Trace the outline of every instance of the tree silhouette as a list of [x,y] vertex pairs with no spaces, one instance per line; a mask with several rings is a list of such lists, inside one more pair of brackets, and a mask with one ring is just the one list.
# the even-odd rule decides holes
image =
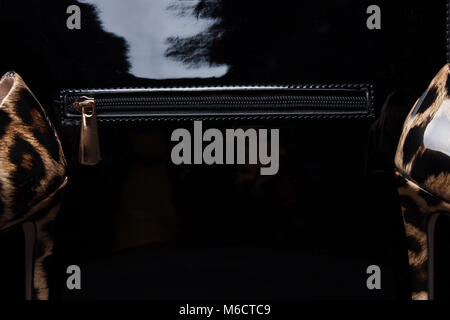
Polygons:
[[[442,39],[446,39],[442,21],[446,20],[444,9],[439,17],[436,8],[439,4],[445,9],[445,3],[400,0],[395,2],[384,0],[377,1],[382,11],[382,30],[371,31],[366,28],[366,10],[372,1],[364,0],[357,3],[347,0],[287,1],[264,0],[256,1],[220,0],[200,0],[194,8],[187,8],[180,5],[173,5],[167,8],[185,15],[191,13],[196,19],[208,19],[212,21],[210,27],[198,34],[188,37],[172,37],[166,40],[169,45],[166,56],[182,62],[191,67],[203,65],[229,65],[229,71],[225,78],[231,81],[283,82],[290,81],[312,83],[324,83],[368,82],[375,83],[382,94],[405,84],[422,88],[435,70],[445,63]],[[414,77],[411,77],[411,66],[414,66]]]

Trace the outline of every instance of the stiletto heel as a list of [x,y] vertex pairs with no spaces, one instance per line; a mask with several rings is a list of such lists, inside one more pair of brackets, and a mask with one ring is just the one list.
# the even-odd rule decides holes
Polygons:
[[434,214],[429,218],[427,230],[428,250],[428,298],[433,301],[435,298],[434,281],[435,281],[434,277],[435,263],[434,265],[435,255],[434,245],[435,241],[435,237],[434,233],[438,219],[441,214],[437,213],[438,214]]
[[398,190],[399,192],[406,236],[407,240],[409,264],[411,271],[411,281],[412,299],[417,300],[429,300],[434,299],[434,231],[439,215],[450,211],[450,205],[444,201],[432,195],[407,179],[403,178],[397,173],[400,179]]
[[66,183],[66,179],[64,183],[56,192],[39,204],[43,209],[35,215],[33,221],[25,221],[22,225],[25,241],[25,300],[38,300],[47,299],[49,295],[48,280],[48,271],[45,267],[45,260],[52,255],[54,245],[53,238],[49,229],[50,223],[54,221],[60,208],[61,200],[61,193]]
[[63,184],[41,204],[42,208],[40,212],[36,214],[33,222],[35,226],[36,238],[35,236],[36,241],[34,249],[33,266],[33,272],[32,299],[41,300],[48,299],[49,295],[48,280],[49,270],[47,270],[46,261],[52,255],[54,246],[54,240],[52,235],[51,224],[55,219],[60,208],[64,188],[67,182],[67,177]]
[[395,157],[396,174],[399,179],[398,191],[400,196],[405,229],[408,245],[409,264],[412,271],[412,299],[435,299],[434,254],[435,243],[434,232],[439,214],[450,214],[450,145],[448,141],[450,134],[450,98],[449,94],[450,82],[449,76],[450,70],[450,65],[446,64],[432,81],[425,93],[418,99],[405,121]]
[[35,225],[32,221],[28,221],[22,224],[22,228],[24,233],[25,245],[25,300],[32,300],[33,276],[33,271],[34,251],[36,239],[36,234]]

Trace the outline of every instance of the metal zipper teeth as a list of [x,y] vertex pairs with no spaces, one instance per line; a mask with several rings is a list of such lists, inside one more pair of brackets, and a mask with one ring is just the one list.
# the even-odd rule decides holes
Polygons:
[[359,105],[363,106],[366,102],[364,98],[350,97],[333,97],[311,96],[294,97],[284,96],[266,96],[262,97],[243,98],[239,97],[220,97],[216,98],[206,97],[185,97],[181,98],[175,97],[157,97],[150,99],[141,97],[132,99],[126,99],[122,98],[116,99],[97,99],[97,105],[99,109],[106,108],[113,108],[142,106],[146,106],[150,108],[153,106],[158,106],[173,105],[178,106],[205,105],[209,106],[218,105],[227,105],[241,107],[264,105],[277,105],[296,106],[325,104],[326,105]]
[[[365,97],[358,96],[324,96],[314,95],[300,96],[278,95],[263,95],[265,96],[249,97],[223,96],[215,97],[184,97],[111,97],[113,98],[100,97],[96,98],[96,105],[100,116],[102,112],[115,111],[151,111],[156,109],[161,110],[161,107],[168,107],[163,111],[178,111],[195,106],[197,111],[199,108],[205,110],[215,110],[220,109],[225,112],[235,110],[250,109],[253,111],[260,109],[264,111],[272,108],[294,110],[297,108],[299,112],[313,108],[320,110],[345,111],[366,111],[369,103]],[[224,106],[228,110],[222,110]]]

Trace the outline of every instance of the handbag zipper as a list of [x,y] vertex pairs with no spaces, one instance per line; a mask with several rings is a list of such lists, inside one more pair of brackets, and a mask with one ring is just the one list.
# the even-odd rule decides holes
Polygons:
[[94,165],[101,161],[100,149],[98,136],[98,132],[95,101],[93,98],[82,96],[73,103],[73,107],[81,114],[80,137],[79,154],[79,162],[84,165]]
[[323,117],[373,117],[373,112],[371,88],[367,86],[348,87],[324,86],[292,87],[277,87],[215,87],[193,88],[165,88],[131,89],[70,90],[62,92],[63,124],[73,124],[73,121],[80,122],[80,135],[79,158],[80,163],[86,165],[96,165],[101,159],[97,122],[108,121],[137,121],[195,119],[241,119]]

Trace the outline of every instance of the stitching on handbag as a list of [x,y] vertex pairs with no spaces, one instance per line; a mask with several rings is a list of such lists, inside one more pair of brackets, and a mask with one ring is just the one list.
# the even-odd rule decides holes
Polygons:
[[[319,115],[271,115],[263,116],[265,115],[251,116],[203,116],[181,117],[163,117],[159,118],[153,117],[151,118],[145,117],[122,118],[110,119],[103,118],[97,120],[103,123],[124,123],[131,122],[129,123],[142,122],[144,123],[149,122],[180,122],[200,120],[207,121],[216,121],[239,120],[285,120],[308,119],[368,119],[373,117],[369,114],[323,114]],[[79,120],[71,120],[65,119],[62,123],[63,126],[79,126]]]
[[350,83],[344,84],[314,84],[292,85],[272,85],[268,84],[262,85],[252,85],[248,84],[242,85],[219,85],[185,86],[134,87],[97,88],[83,89],[65,89],[60,92],[59,107],[60,112],[59,121],[62,126],[73,126],[79,124],[79,119],[71,119],[66,117],[66,96],[72,94],[79,94],[91,91],[99,91],[106,90],[111,91],[118,90],[126,90],[165,89],[184,89],[219,88],[235,88],[252,87],[260,89],[269,88],[292,89],[366,89],[368,92],[368,104],[366,113],[358,114],[313,114],[277,115],[242,115],[196,116],[180,116],[172,117],[168,116],[160,117],[155,116],[151,117],[113,118],[98,118],[99,123],[113,123],[117,122],[122,123],[131,122],[168,122],[175,121],[179,122],[196,120],[213,121],[240,120],[272,120],[305,119],[351,119],[372,118],[375,116],[374,89],[374,85],[367,83],[362,84]]
[[268,84],[238,84],[218,85],[210,84],[212,85],[178,86],[162,86],[140,87],[124,87],[102,88],[86,88],[68,89],[64,89],[60,92],[64,94],[73,93],[77,93],[89,91],[114,90],[124,90],[143,89],[141,90],[150,89],[184,89],[219,88],[235,88],[252,87],[264,89],[273,87],[283,89],[297,88],[300,89],[340,89],[363,88],[373,86],[369,83],[355,83],[333,84],[290,84],[286,85],[274,84],[266,83]]

